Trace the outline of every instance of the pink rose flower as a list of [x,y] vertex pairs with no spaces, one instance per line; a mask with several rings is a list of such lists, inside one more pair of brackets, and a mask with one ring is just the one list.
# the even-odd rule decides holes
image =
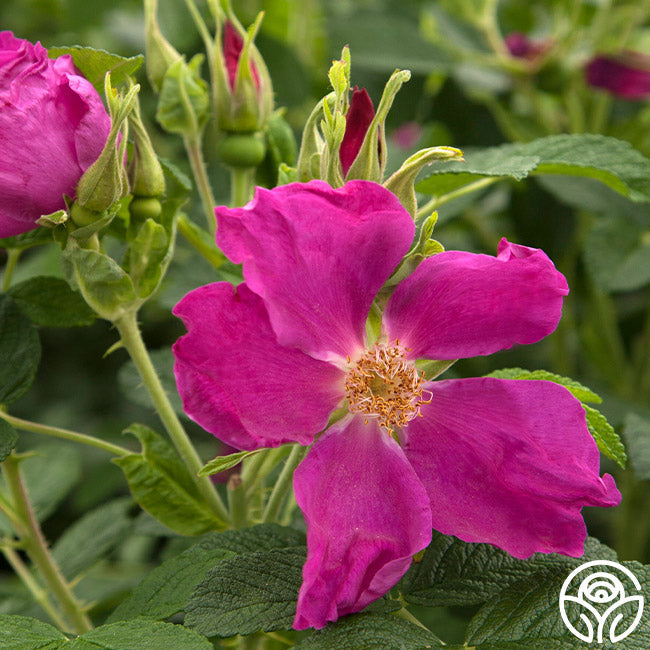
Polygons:
[[[582,506],[615,506],[621,498],[610,475],[599,476],[599,451],[587,428],[583,407],[565,388],[550,382],[477,378],[428,382],[414,365],[417,358],[448,360],[487,354],[542,339],[557,327],[568,286],[543,251],[501,241],[497,257],[458,251],[442,252],[425,260],[396,287],[385,308],[378,341],[368,341],[365,324],[374,299],[410,247],[415,231],[413,220],[394,195],[378,184],[353,180],[337,190],[320,181],[257,190],[254,200],[242,208],[217,207],[218,243],[231,262],[242,263],[245,282],[236,287],[221,281],[188,293],[174,309],[189,331],[174,344],[176,382],[187,414],[207,430],[236,448],[249,449],[292,442],[313,446],[294,474],[295,496],[307,522],[307,553],[294,628],[321,627],[341,616],[358,611],[387,592],[407,570],[414,554],[429,545],[432,528],[466,541],[491,543],[522,559],[537,551],[581,556],[586,535]],[[348,414],[327,429],[331,414],[343,404]]]
[[11,32],[0,32],[0,178],[0,237],[6,237],[33,230],[39,217],[65,207],[63,195],[74,196],[76,186],[83,173],[100,155],[110,130],[110,120],[100,97],[91,84],[77,72],[68,54],[52,60],[41,45],[15,38]]
[[604,89],[617,96],[627,99],[639,100],[650,97],[650,57],[636,52],[626,51],[617,56],[599,56],[591,60],[586,68],[586,80],[592,86]]

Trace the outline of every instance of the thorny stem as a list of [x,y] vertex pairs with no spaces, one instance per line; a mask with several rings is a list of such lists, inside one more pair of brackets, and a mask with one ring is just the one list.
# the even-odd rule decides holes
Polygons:
[[243,168],[231,167],[231,207],[239,207],[245,205],[252,198],[252,192],[254,168]]
[[50,600],[48,594],[34,578],[32,574],[19,555],[14,549],[4,544],[0,543],[0,547],[5,558],[31,594],[33,598],[47,614],[55,625],[62,630],[68,629],[66,623]]
[[487,187],[503,179],[501,176],[492,176],[482,178],[455,190],[442,195],[434,197],[417,211],[416,222],[428,216],[439,207],[455,199],[470,193]]
[[75,634],[83,634],[94,627],[73,593],[50,552],[33,510],[18,468],[18,460],[13,456],[9,456],[2,464],[3,474],[14,504],[15,509],[20,521],[20,525],[17,531],[27,554],[44,579],[52,595],[58,601]]
[[144,344],[134,311],[128,313],[114,322],[123,344],[134,362],[154,404],[157,411],[171,439],[183,461],[189,470],[198,489],[218,519],[224,523],[229,520],[228,512],[223,502],[208,477],[201,477],[197,475],[203,464],[176,414],[162,385]]
[[108,442],[92,436],[69,430],[37,423],[12,416],[0,410],[0,417],[15,428],[20,430],[69,440],[101,449],[116,456],[124,456],[133,453],[126,448]]
[[282,505],[291,487],[293,475],[295,470],[307,453],[308,448],[301,445],[296,445],[292,450],[274,486],[262,516],[262,522],[271,522],[276,521]]
[[3,275],[2,290],[4,292],[8,291],[11,284],[11,279],[21,253],[21,249],[7,249],[7,259]]
[[214,212],[216,203],[212,192],[202,151],[201,140],[199,137],[188,137],[184,137],[184,143],[191,167],[193,175],[202,204],[209,232],[214,237],[216,233],[216,218]]

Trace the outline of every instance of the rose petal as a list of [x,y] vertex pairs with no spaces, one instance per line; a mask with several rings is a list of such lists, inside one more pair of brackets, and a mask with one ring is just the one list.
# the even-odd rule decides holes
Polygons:
[[561,316],[563,297],[569,292],[566,280],[542,250],[512,244],[503,239],[499,245],[497,257],[454,251],[443,252],[423,261],[412,274],[398,285],[387,305],[382,324],[391,338],[396,338],[409,349],[409,358],[454,359],[485,355],[520,344],[530,344],[538,341],[554,331]]
[[281,345],[298,347],[314,357],[327,360],[343,358],[362,348],[367,315],[374,297],[408,249],[414,233],[413,220],[394,195],[377,184],[365,181],[352,181],[337,190],[320,181],[295,183],[268,190],[257,188],[255,198],[244,208],[217,207],[216,211],[219,227],[217,240],[224,253],[235,263],[242,263],[247,285],[265,301],[273,328]]
[[222,440],[240,449],[252,449],[262,446],[275,446],[291,440],[310,445],[314,435],[324,429],[332,412],[343,397],[343,372],[331,364],[316,360],[295,349],[285,348],[277,344],[262,300],[242,284],[236,290],[228,283],[222,282],[201,287],[187,294],[174,308],[173,313],[182,318],[189,332],[173,345],[177,384],[187,414],[202,426]]
[[308,555],[303,570],[303,584],[300,591],[294,629],[320,628],[346,614],[359,611],[389,590],[408,569],[413,554],[425,547],[431,540],[431,517],[428,497],[397,443],[378,427],[374,419],[366,426],[361,418],[349,416],[335,425],[316,443],[294,474],[296,501],[304,513],[307,524]]
[[587,428],[584,409],[566,389],[551,382],[486,378],[430,382],[425,387],[432,392],[432,402],[421,409],[422,417],[410,422],[405,433],[405,453],[426,488],[432,503],[433,527],[445,534],[452,534],[467,542],[487,542],[504,549],[515,557],[524,558],[535,552],[556,552],[577,557],[582,555],[586,529],[580,511],[583,506],[614,506],[621,500],[611,476],[599,477],[599,455],[597,447]]

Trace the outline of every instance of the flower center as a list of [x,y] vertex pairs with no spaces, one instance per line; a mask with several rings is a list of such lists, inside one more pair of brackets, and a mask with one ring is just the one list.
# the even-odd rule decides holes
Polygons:
[[[396,340],[394,346],[376,344],[361,357],[349,370],[345,380],[345,390],[350,412],[365,414],[366,422],[371,418],[376,418],[381,426],[389,432],[397,428],[402,428],[411,420],[420,414],[420,406],[431,402],[431,394],[423,388],[424,377],[419,374],[413,363],[405,359],[405,351]],[[425,392],[429,397],[424,397]]]

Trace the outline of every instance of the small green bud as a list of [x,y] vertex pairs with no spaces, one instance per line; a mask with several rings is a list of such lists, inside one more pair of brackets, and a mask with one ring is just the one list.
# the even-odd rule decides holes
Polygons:
[[157,8],[158,0],[144,0],[145,26],[145,63],[148,78],[154,89],[159,93],[165,75],[170,66],[181,57],[174,47],[164,38],[157,21]]
[[105,90],[111,118],[111,129],[105,145],[99,157],[85,172],[81,178],[77,187],[77,203],[86,210],[97,213],[101,213],[108,209],[127,194],[129,189],[127,176],[124,164],[128,131],[127,117],[133,108],[137,99],[139,85],[132,86],[126,94],[118,93],[113,89],[110,83],[110,74],[106,73]]
[[250,133],[234,134],[226,134],[218,143],[216,149],[219,157],[223,163],[230,167],[253,168],[258,166],[264,159],[266,152],[266,148],[263,135],[260,133]]
[[138,101],[136,102],[133,110],[129,117],[129,122],[133,135],[134,142],[133,147],[133,154],[128,169],[128,175],[132,193],[137,196],[146,197],[154,197],[161,196],[165,190],[165,181],[163,171],[148,134],[142,122]]

